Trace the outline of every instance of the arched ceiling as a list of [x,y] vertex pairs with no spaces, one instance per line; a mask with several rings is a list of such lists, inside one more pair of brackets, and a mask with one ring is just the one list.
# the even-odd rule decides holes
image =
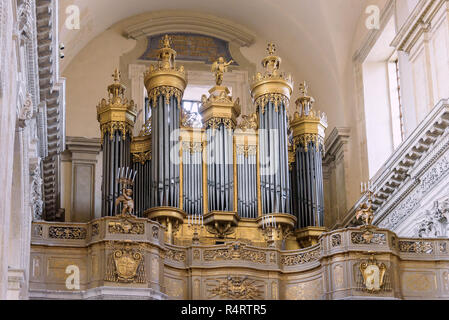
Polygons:
[[[337,105],[344,104],[343,89],[336,89],[344,79],[345,69],[352,56],[352,44],[357,25],[368,0],[284,0],[280,1],[264,0],[172,0],[168,1],[154,0],[130,0],[124,1],[112,0],[59,0],[59,9],[60,41],[66,44],[65,58],[61,66],[62,71],[78,53],[82,49],[93,39],[107,29],[120,21],[143,13],[166,10],[185,10],[214,15],[237,23],[244,26],[262,38],[273,41],[277,44],[280,54],[289,60],[305,79],[313,78],[314,73],[324,75],[322,83],[312,83],[314,87],[321,86],[311,91],[331,92]],[[81,12],[81,30],[68,30],[64,25],[67,5],[78,5]],[[297,83],[304,79],[296,79]]]

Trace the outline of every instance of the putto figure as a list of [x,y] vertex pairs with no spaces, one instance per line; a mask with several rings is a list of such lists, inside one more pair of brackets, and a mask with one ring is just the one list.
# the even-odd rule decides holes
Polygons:
[[128,189],[124,187],[122,193],[116,200],[116,208],[120,203],[123,205],[121,214],[122,216],[131,215],[133,214],[134,206],[134,202],[132,198],[133,193],[132,189]]
[[228,67],[235,61],[231,60],[229,62],[225,62],[225,58],[221,57],[215,62],[214,62],[211,69],[213,73],[215,73],[216,80],[216,84],[217,86],[221,86],[223,81],[224,73],[228,71]]
[[126,216],[133,215],[134,207],[133,192],[130,187],[134,185],[135,178],[138,171],[133,172],[133,170],[129,168],[119,168],[117,175],[117,181],[122,187],[122,193],[116,200],[115,207],[117,216],[117,207],[122,203],[122,208],[121,215]]

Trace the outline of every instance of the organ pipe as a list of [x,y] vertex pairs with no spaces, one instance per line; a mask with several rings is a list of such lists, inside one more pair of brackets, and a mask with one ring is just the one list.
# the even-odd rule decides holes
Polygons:
[[101,140],[103,151],[103,168],[102,195],[102,216],[112,216],[116,214],[115,209],[115,202],[121,191],[117,182],[119,168],[130,167],[131,162],[130,151],[132,131],[136,120],[136,107],[133,101],[128,102],[125,96],[126,88],[120,82],[120,72],[116,69],[113,75],[114,83],[108,87],[108,91],[109,95],[108,100],[103,99],[97,107],[97,117],[100,124],[101,136]]

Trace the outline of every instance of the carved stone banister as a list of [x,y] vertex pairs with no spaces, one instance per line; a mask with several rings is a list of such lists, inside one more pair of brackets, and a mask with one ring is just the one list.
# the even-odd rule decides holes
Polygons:
[[[376,191],[376,201],[379,205],[375,213],[375,218],[374,223],[377,224],[384,220],[395,207],[399,203],[419,184],[421,183],[420,179],[426,173],[428,169],[434,165],[442,154],[447,151],[449,144],[449,123],[445,120],[449,119],[449,99],[445,99],[440,101],[415,130],[402,144],[386,162],[381,168],[372,180],[373,189]],[[343,222],[344,227],[350,224],[353,220],[355,209],[363,202],[367,200],[363,196],[347,214]],[[423,149],[423,141],[430,143]],[[395,227],[390,225],[386,225],[384,227]]]

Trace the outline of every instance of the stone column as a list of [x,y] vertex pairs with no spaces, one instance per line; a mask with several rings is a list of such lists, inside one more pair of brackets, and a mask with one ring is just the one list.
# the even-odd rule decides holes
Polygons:
[[65,184],[66,188],[70,184],[70,190],[66,190],[65,195],[70,197],[71,207],[68,216],[67,222],[88,222],[101,216],[100,208],[98,208],[96,198],[97,182],[96,180],[98,168],[98,158],[101,148],[100,139],[90,139],[79,137],[67,137],[66,145],[68,158],[65,159],[70,161],[70,167],[71,173],[69,181]]
[[323,163],[325,198],[325,212],[327,212],[325,223],[328,228],[339,227],[347,212],[348,208],[348,194],[349,189],[347,185],[349,170],[349,153],[348,144],[350,136],[350,129],[345,127],[336,127],[331,133],[325,143],[326,153]]

